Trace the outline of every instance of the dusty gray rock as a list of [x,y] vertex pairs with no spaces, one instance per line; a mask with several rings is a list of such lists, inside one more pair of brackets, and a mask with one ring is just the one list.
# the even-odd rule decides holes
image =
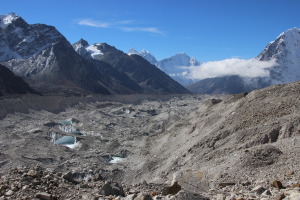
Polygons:
[[170,198],[170,200],[184,200],[182,199],[191,200],[208,200],[210,199],[202,195],[195,193],[190,192],[185,190],[181,190],[178,194]]
[[40,192],[42,193],[37,193],[36,196],[36,198],[43,200],[53,200],[54,199],[51,194],[46,193],[44,192]]
[[141,193],[137,195],[135,199],[134,197],[134,200],[153,200],[153,197],[152,199],[151,195],[143,193]]
[[[171,189],[173,185],[176,189],[178,188],[179,190],[175,190],[178,192],[181,189],[181,187],[185,189],[186,190],[194,192],[204,192],[208,191],[209,187],[209,183],[207,179],[206,178],[204,173],[198,170],[192,169],[184,169],[186,170],[182,170],[173,174],[173,178],[172,183],[173,183],[170,189]],[[171,194],[173,193],[168,193]]]
[[179,185],[177,181],[176,182],[172,182],[174,183],[170,186],[167,186],[163,188],[161,193],[163,194],[161,195],[165,195],[165,196],[170,194],[171,195],[175,195],[181,190],[181,186]]
[[7,196],[11,196],[15,193],[11,190],[8,190],[5,194]]
[[124,199],[125,200],[134,200],[137,196],[137,194],[129,194],[131,195],[127,195]]
[[73,183],[77,183],[77,181],[75,181],[73,176],[72,172],[68,172],[66,173],[61,177],[64,179],[68,181]]
[[104,184],[101,188],[99,192],[99,194],[101,194],[107,196],[111,195],[116,196],[124,196],[125,198],[125,193],[122,186],[117,183],[109,183],[111,182]]
[[252,192],[254,192],[259,195],[263,193],[263,192],[267,190],[263,187],[259,185],[255,187],[252,189]]

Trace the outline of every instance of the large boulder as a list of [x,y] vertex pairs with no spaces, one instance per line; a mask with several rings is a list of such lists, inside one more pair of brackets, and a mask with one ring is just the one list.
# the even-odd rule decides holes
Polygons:
[[117,183],[113,182],[109,182],[105,184],[104,184],[101,189],[100,188],[99,194],[107,196],[111,195],[116,196],[121,196],[125,197],[125,193],[122,186]]
[[193,192],[197,193],[201,192],[205,192],[209,190],[209,183],[207,179],[206,178],[204,173],[198,170],[194,169],[184,169],[173,174],[172,186],[173,184],[177,182],[183,189]]

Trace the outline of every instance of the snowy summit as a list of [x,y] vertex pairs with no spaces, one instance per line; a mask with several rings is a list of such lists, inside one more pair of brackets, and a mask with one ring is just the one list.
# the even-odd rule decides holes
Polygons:
[[5,28],[9,25],[7,24],[13,23],[11,22],[17,18],[19,17],[14,13],[10,13],[6,15],[0,15],[0,26],[1,28]]

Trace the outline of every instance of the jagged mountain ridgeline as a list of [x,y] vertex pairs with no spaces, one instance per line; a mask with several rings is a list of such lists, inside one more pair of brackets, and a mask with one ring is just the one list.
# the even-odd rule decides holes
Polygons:
[[74,44],[73,45],[74,49],[82,56],[89,60],[93,62],[97,62],[99,61],[107,63],[113,67],[116,70],[123,73],[127,76],[147,93],[189,93],[186,89],[163,72],[155,66],[150,63],[140,56],[134,55],[129,55],[105,43],[97,43],[90,46],[85,40],[81,40]]
[[[76,45],[87,46],[82,41],[74,44],[75,50],[62,34],[57,31],[55,27],[42,24],[27,24],[21,17],[12,13],[7,15],[1,15],[0,36],[0,62],[26,81],[34,88],[42,93],[57,94],[80,94],[84,93],[115,94],[125,94],[148,93],[158,94],[175,93],[189,93],[189,91],[155,67],[140,57],[129,56],[111,46],[104,44],[101,50],[104,52],[103,58],[99,59],[93,51],[96,46],[92,46],[86,51]],[[82,51],[74,51],[80,48]]]

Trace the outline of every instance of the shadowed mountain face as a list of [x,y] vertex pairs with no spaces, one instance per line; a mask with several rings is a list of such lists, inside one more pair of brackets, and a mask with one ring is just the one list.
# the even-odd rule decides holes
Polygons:
[[[137,84],[142,88],[144,93],[158,93],[162,94],[167,93],[189,93],[189,91],[172,79],[167,75],[155,66],[150,63],[140,56],[136,55],[128,55],[117,49],[116,48],[105,43],[97,43],[93,45],[87,46],[82,45],[79,40],[79,42],[73,45],[74,49],[79,53],[80,53],[88,59],[93,60],[99,60],[109,64],[119,71],[125,74]],[[88,52],[88,54],[85,53]]]
[[14,73],[4,66],[0,64],[0,96],[2,96],[8,94],[24,94],[28,93],[39,94],[31,88],[28,84],[19,77],[15,75],[14,74]]
[[269,83],[262,78],[258,78],[254,79],[253,78],[246,80],[246,79],[236,75],[232,76],[229,76],[212,78],[204,79],[193,84],[187,86],[188,89],[193,92],[199,94],[236,94],[244,92],[249,92],[253,90],[258,89],[269,86]]

